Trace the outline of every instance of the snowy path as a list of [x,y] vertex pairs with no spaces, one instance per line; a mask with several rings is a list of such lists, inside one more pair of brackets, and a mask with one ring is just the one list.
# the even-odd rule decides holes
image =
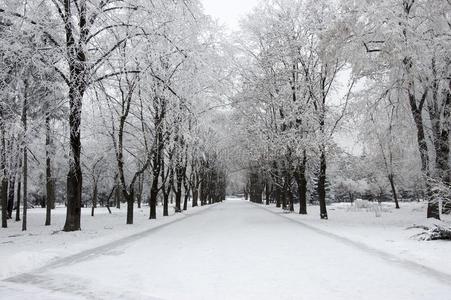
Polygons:
[[177,299],[385,299],[445,299],[451,295],[451,282],[448,277],[422,269],[417,265],[399,261],[391,261],[391,257],[334,237],[256,207],[248,202],[228,200],[198,214],[127,239],[68,258],[34,272],[14,277],[0,283],[0,294],[7,299],[25,299],[32,295],[34,299]]

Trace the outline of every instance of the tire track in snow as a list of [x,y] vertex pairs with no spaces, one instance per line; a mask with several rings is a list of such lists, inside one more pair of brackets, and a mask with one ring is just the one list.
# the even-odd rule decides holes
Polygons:
[[304,222],[287,216],[282,212],[276,212],[261,205],[248,202],[252,205],[270,213],[297,224],[309,230],[354,248],[377,257],[389,263],[393,263],[401,267],[429,277],[431,277],[451,287],[451,274],[445,273],[413,261],[401,258],[395,255],[371,247],[366,244],[332,233],[308,224]]

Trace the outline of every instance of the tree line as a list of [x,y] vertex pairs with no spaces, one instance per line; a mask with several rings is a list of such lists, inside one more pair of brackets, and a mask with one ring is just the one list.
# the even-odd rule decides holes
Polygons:
[[[376,198],[383,199],[387,192],[398,208],[400,196],[410,195],[428,202],[426,217],[440,219],[440,211],[450,214],[449,134],[451,98],[451,50],[450,2],[417,0],[353,1],[268,0],[263,2],[243,20],[241,35],[236,43],[240,49],[240,89],[235,98],[235,118],[242,130],[243,148],[247,154],[243,161],[248,167],[246,184],[243,188],[252,201],[262,203],[264,193],[267,203],[272,200],[285,209],[294,211],[294,202],[299,202],[299,214],[307,214],[307,202],[319,202],[321,219],[327,219],[327,199],[337,194],[337,199],[353,199],[371,189]],[[354,150],[343,147],[339,141],[346,134],[357,142]]]
[[46,207],[45,225],[51,225],[51,212],[57,203],[65,203],[67,210],[64,231],[80,230],[81,208],[91,204],[93,217],[97,205],[116,205],[119,209],[122,202],[126,203],[126,224],[133,224],[133,210],[136,203],[140,208],[143,201],[149,202],[149,219],[157,218],[157,202],[162,201],[164,217],[169,214],[169,204],[175,197],[175,212],[186,210],[190,201],[193,206],[215,203],[224,200],[228,172],[218,156],[218,149],[211,142],[217,134],[211,124],[203,120],[203,109],[218,98],[219,89],[228,78],[227,68],[222,67],[228,56],[220,40],[221,32],[210,18],[204,14],[199,1],[57,0],[20,2],[4,0],[0,2],[0,53],[1,57],[0,88],[0,152],[2,227],[6,228],[16,208],[15,221],[22,219],[22,229],[27,230],[27,206],[35,201]]

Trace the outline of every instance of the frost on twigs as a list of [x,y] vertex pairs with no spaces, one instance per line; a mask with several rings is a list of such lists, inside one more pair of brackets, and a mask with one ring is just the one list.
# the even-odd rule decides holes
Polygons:
[[412,236],[411,238],[424,241],[439,240],[451,240],[451,229],[450,225],[442,222],[443,223],[433,223],[430,225],[414,225],[407,228],[408,229],[421,229],[421,232]]

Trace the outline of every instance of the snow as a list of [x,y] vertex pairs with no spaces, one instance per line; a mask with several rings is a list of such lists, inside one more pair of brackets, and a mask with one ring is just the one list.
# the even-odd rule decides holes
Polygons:
[[[401,209],[395,209],[393,203],[382,203],[381,216],[377,217],[373,209],[357,209],[349,203],[338,203],[328,206],[328,212],[329,220],[320,220],[319,206],[309,206],[308,215],[290,214],[284,216],[344,238],[361,243],[372,249],[383,251],[401,259],[413,261],[432,269],[451,274],[451,243],[447,241],[419,241],[411,237],[423,230],[419,229],[407,229],[415,225],[429,225],[438,221],[425,218],[427,204],[423,202],[400,202]],[[442,215],[442,222],[451,226],[451,216]],[[278,212],[278,208],[271,206],[271,211]]]
[[[412,216],[406,221],[397,220],[396,213],[409,215],[413,208],[403,204],[403,210],[390,213],[385,212],[379,219],[366,212],[353,212],[338,206],[330,207],[330,221],[318,221],[314,206],[309,208],[311,215],[306,217],[293,214],[284,214],[272,207],[268,208],[237,199],[229,199],[223,203],[203,208],[186,217],[172,216],[167,224],[139,232],[123,229],[120,225],[108,223],[124,237],[98,247],[88,250],[94,242],[82,230],[77,237],[67,236],[65,243],[75,245],[74,239],[82,238],[85,250],[78,254],[68,255],[36,270],[7,279],[0,283],[0,293],[12,299],[36,293],[38,299],[90,299],[331,299],[443,299],[451,293],[451,274],[418,267],[418,262],[405,260],[416,257],[397,253],[403,260],[383,251],[373,251],[360,241],[391,239],[395,241],[381,246],[412,243],[409,250],[430,245],[446,254],[442,260],[450,258],[449,244],[438,242],[422,242],[408,239],[409,234],[402,227],[416,218]],[[106,230],[99,230],[94,239],[107,238]],[[43,234],[41,241],[50,242],[53,236]],[[52,241],[54,247],[64,245],[61,241]],[[340,239],[333,231],[348,236]],[[36,244],[41,250],[46,248],[40,244]],[[376,234],[381,236],[367,238]],[[86,222],[84,228],[90,228]]]
[[168,217],[162,217],[162,207],[158,207],[158,212],[157,220],[149,220],[149,207],[134,208],[134,225],[126,225],[126,208],[119,209],[111,208],[112,214],[108,213],[107,209],[100,207],[95,210],[95,216],[91,217],[91,208],[82,208],[81,231],[71,232],[61,232],[65,221],[66,207],[58,207],[52,211],[52,226],[44,226],[45,216],[45,209],[35,208],[28,210],[28,230],[24,232],[21,229],[21,222],[8,221],[8,229],[0,229],[0,280],[11,276],[38,268],[54,260],[72,255],[88,249],[94,248],[131,235],[151,229],[155,227],[178,219],[207,207],[200,207],[192,208],[183,214],[174,214],[174,210],[170,208]]

